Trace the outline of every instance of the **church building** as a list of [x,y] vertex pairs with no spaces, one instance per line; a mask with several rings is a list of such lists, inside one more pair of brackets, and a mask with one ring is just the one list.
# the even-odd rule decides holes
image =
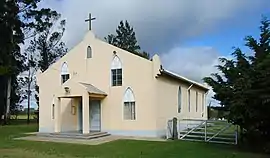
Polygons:
[[95,37],[95,36],[90,30],[80,43],[73,48],[64,56],[49,67],[45,72],[37,74],[37,81],[39,88],[39,133],[50,133],[75,132],[86,134],[93,132],[106,132],[113,135],[156,137],[161,137],[166,136],[167,122],[174,117],[181,119],[188,119],[207,120],[206,96],[209,89],[205,85],[201,84],[169,71],[163,66],[158,55],[154,55],[150,61],[146,59],[109,44]]

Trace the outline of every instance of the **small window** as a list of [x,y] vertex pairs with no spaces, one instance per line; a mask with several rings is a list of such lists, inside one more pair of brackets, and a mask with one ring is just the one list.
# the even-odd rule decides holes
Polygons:
[[55,104],[52,104],[52,119],[55,119]]
[[65,62],[64,62],[61,69],[61,82],[62,84],[66,82],[70,77],[70,76],[67,63]]
[[70,77],[69,74],[64,74],[66,75],[61,75],[62,77],[62,84],[66,82]]
[[182,96],[181,92],[181,88],[179,85],[178,94],[178,113],[181,113],[181,99],[182,97],[181,94]]
[[124,120],[135,120],[136,118],[136,113],[135,100],[133,92],[131,89],[132,88],[127,88],[127,90],[125,92],[123,101],[124,107],[123,106],[124,110]]
[[188,107],[189,113],[191,110],[191,106],[190,93],[190,88],[188,91]]
[[87,48],[87,58],[92,58],[92,49],[89,45]]
[[196,113],[198,110],[198,92],[196,90]]
[[112,71],[111,69],[112,77],[112,86],[122,86],[122,69],[113,69]]
[[115,55],[112,62],[111,67],[111,85],[114,86],[122,86],[122,73],[123,75],[122,68],[122,64],[118,56]]

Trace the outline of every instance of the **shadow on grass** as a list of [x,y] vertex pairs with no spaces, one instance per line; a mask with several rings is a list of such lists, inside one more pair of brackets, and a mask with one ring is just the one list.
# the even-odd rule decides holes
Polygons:
[[[11,119],[10,121],[9,119],[9,124],[7,125],[27,125],[27,119]],[[38,123],[36,119],[30,119],[30,124],[38,124]]]

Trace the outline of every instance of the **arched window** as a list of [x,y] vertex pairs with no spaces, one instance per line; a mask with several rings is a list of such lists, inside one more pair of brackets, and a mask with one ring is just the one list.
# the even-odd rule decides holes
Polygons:
[[62,84],[66,82],[70,77],[67,63],[65,62],[64,62],[61,69],[61,82]]
[[55,119],[55,103],[54,102],[55,96],[53,94],[52,107],[52,119]]
[[87,58],[92,58],[92,49],[89,45],[87,48]]
[[52,104],[52,119],[55,119],[55,104]]
[[124,104],[124,120],[134,120],[136,119],[136,115],[135,100],[134,94],[131,88],[127,88],[125,92],[123,100]]
[[181,113],[181,100],[182,96],[181,91],[181,86],[179,86],[178,93],[178,113]]
[[198,110],[198,92],[196,90],[196,113]]
[[205,101],[204,94],[202,94],[202,112],[204,112]]
[[116,55],[115,55],[112,62],[111,67],[111,82],[112,86],[122,86],[122,64],[118,56]]
[[190,113],[191,109],[191,103],[190,92],[190,88],[188,91],[188,110]]

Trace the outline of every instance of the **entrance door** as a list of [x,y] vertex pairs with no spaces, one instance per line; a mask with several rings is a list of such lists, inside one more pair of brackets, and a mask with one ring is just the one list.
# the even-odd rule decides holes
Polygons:
[[79,103],[77,108],[79,109],[77,109],[78,113],[78,129],[81,133],[82,131],[82,98]]
[[90,124],[90,131],[95,131],[97,132],[101,130],[101,116],[100,101],[98,100],[91,100],[90,103],[89,113],[90,121],[89,120]]

